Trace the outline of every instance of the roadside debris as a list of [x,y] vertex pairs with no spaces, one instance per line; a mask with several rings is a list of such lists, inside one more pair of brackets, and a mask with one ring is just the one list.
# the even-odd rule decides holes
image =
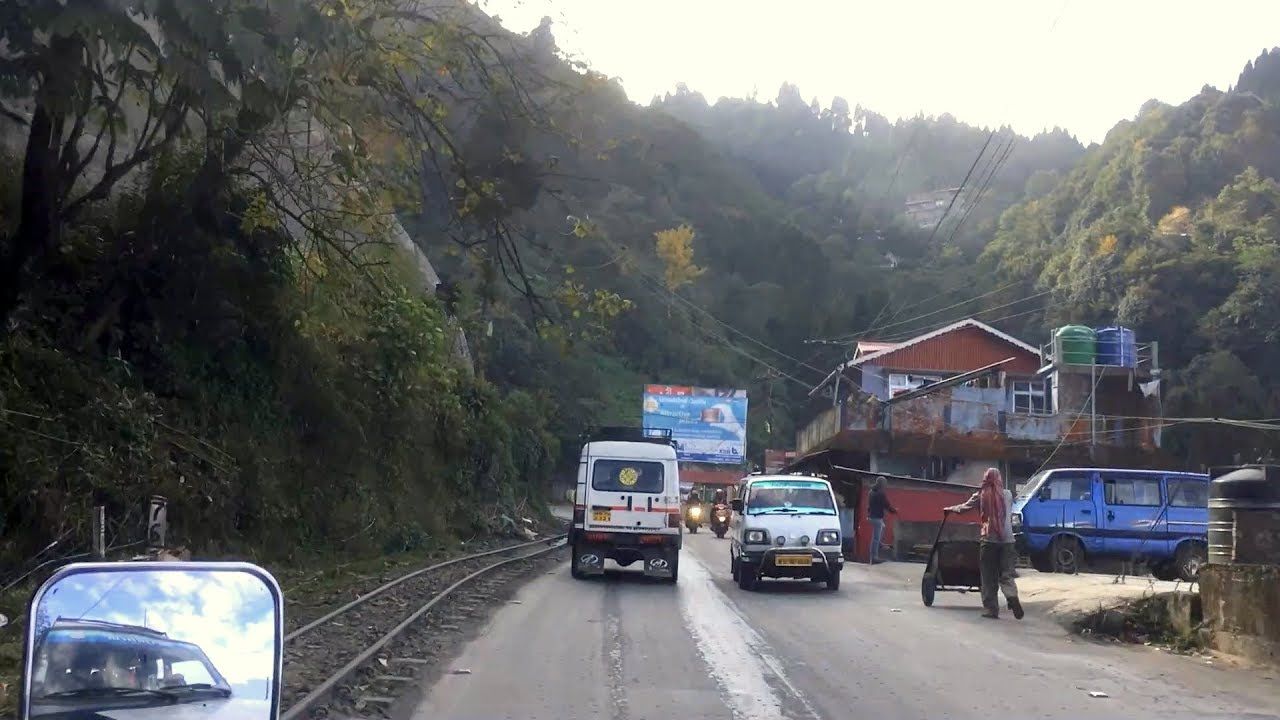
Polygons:
[[1109,698],[1109,695],[1107,693],[1100,691],[1090,691],[1089,694],[1091,698]]

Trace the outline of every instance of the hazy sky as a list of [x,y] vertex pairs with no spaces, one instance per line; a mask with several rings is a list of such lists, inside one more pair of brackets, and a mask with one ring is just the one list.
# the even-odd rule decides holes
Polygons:
[[1234,83],[1242,67],[1265,48],[1280,45],[1280,0],[923,0],[735,0],[477,0],[486,11],[500,16],[509,29],[527,33],[545,15],[552,17],[559,47],[600,71],[620,79],[632,100],[644,104],[683,81],[713,102],[720,96],[749,96],[755,89],[762,100],[772,100],[784,79],[797,83],[807,101],[816,95],[824,106],[837,94],[889,117],[949,112],[965,122],[983,125],[1006,123],[1027,134],[1059,124],[1084,141],[1099,141],[1117,120],[1133,116],[1148,98],[1181,103],[1207,83],[1223,89]]

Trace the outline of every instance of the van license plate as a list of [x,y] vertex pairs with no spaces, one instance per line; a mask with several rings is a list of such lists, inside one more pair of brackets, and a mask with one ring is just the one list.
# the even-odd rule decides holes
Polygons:
[[790,567],[795,566],[803,567],[812,565],[814,559],[809,555],[778,555],[774,561],[776,566],[786,566]]
[[592,522],[610,522],[611,518],[611,510],[606,509],[604,510],[592,510]]

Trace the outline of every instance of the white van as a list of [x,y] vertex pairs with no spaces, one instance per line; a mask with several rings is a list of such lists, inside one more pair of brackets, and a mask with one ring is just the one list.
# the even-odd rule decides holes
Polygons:
[[576,487],[573,518],[569,536],[571,551],[571,574],[575,579],[603,573],[605,560],[610,559],[624,567],[641,560],[646,575],[677,580],[682,537],[679,474],[676,451],[669,432],[626,428],[607,428],[599,431],[582,448]]
[[753,475],[744,479],[739,497],[733,500],[734,518],[732,522],[731,569],[732,577],[743,590],[753,590],[761,578],[794,578],[826,583],[827,588],[834,591],[839,588],[843,560],[838,506],[830,483],[822,478],[794,475]]

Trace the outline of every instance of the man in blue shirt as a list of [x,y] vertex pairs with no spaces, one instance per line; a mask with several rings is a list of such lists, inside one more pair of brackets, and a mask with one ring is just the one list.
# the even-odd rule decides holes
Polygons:
[[868,519],[872,528],[871,544],[869,550],[869,565],[878,562],[878,555],[882,542],[885,524],[884,515],[886,511],[896,514],[898,512],[889,501],[884,487],[886,479],[882,475],[874,480],[868,495]]

